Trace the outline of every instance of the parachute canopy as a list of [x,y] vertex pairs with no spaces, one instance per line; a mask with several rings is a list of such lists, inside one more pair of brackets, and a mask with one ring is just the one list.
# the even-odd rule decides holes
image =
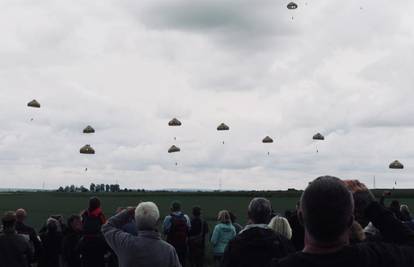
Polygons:
[[174,145],[173,145],[168,149],[168,153],[171,153],[180,152],[180,148]]
[[229,130],[229,125],[228,127],[225,123],[221,123],[217,128],[218,131],[225,131]]
[[404,167],[402,163],[401,163],[397,160],[393,161],[389,166],[390,169],[404,169]]
[[174,118],[170,121],[169,121],[168,125],[171,126],[181,126],[182,124],[178,119]]
[[27,105],[28,107],[39,108],[40,108],[40,104],[37,100],[34,100],[30,101]]
[[88,144],[84,146],[80,149],[80,153],[83,154],[95,154],[95,150]]
[[287,6],[288,9],[293,10],[298,8],[298,5],[296,3],[292,2],[290,2]]
[[261,141],[264,143],[273,143],[273,139],[271,137],[267,136]]
[[89,134],[90,133],[95,133],[95,132],[94,128],[89,125],[83,130],[83,133]]
[[313,140],[324,140],[325,139],[323,135],[319,133],[318,133],[313,136]]

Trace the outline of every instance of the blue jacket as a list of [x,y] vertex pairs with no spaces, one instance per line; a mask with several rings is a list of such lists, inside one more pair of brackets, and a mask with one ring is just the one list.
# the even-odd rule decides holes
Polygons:
[[211,242],[213,246],[213,253],[217,255],[223,254],[227,245],[231,239],[232,240],[236,235],[236,231],[235,228],[232,224],[228,224],[220,223],[215,226],[211,239]]

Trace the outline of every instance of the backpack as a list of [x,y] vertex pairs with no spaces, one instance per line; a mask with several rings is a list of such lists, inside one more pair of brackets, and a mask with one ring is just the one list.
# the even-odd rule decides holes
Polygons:
[[101,230],[102,222],[100,216],[91,216],[89,211],[87,211],[82,215],[83,233],[85,235],[99,235],[101,234]]
[[171,227],[169,232],[167,236],[167,242],[174,246],[176,248],[185,248],[187,244],[188,234],[189,229],[188,228],[187,221],[186,217],[182,214],[181,215],[177,215],[171,214]]

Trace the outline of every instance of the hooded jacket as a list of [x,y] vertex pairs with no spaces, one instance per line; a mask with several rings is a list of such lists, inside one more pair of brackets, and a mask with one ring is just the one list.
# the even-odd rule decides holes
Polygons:
[[290,241],[283,236],[266,227],[256,227],[252,226],[245,229],[237,235],[234,239],[230,241],[225,251],[222,263],[222,266],[227,267],[266,267],[270,265],[273,259],[282,258],[295,251]]
[[216,254],[223,254],[227,245],[231,239],[233,239],[236,235],[236,231],[233,225],[229,223],[229,224],[220,223],[215,226],[211,239],[211,242],[213,246],[213,253]]

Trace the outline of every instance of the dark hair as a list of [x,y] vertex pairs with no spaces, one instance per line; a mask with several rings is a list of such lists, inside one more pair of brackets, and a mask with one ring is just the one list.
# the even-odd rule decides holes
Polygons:
[[195,206],[194,208],[193,206],[192,212],[193,216],[198,217],[201,215],[201,208],[199,206]]
[[92,211],[98,208],[100,208],[101,204],[99,198],[95,197],[91,197],[89,200],[89,211]]
[[180,211],[181,209],[181,203],[177,201],[173,201],[175,202],[172,202],[171,206],[171,210],[174,212]]
[[16,220],[16,216],[15,212],[11,211],[7,211],[2,218],[2,224],[5,229],[10,228],[14,228],[15,226]]
[[272,210],[270,201],[265,198],[254,198],[250,203],[248,207],[248,214],[250,219],[256,224],[268,224],[271,218]]
[[72,215],[68,218],[67,223],[67,227],[68,227],[72,230],[73,230],[72,225],[72,223],[76,220],[81,220],[81,216],[77,215]]
[[235,224],[235,222],[237,218],[233,212],[229,211],[230,218],[233,224],[234,222]]
[[303,213],[303,218],[305,227],[310,235],[318,241],[325,242],[333,242],[351,226],[353,219],[353,197],[351,193],[347,188],[343,181],[335,177],[327,176],[316,178],[303,193],[301,199],[301,209]]

